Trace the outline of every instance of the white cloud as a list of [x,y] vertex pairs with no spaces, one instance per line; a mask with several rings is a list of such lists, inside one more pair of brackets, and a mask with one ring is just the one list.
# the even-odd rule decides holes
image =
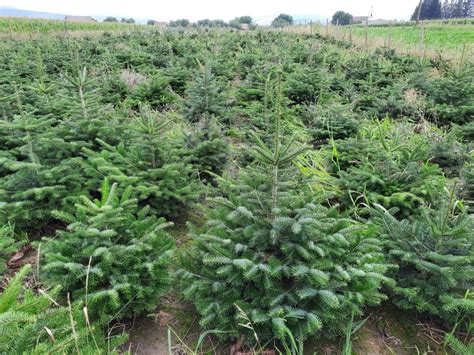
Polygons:
[[141,18],[151,18],[159,20],[168,20],[180,18],[187,18],[193,21],[204,18],[231,20],[234,16],[249,15],[256,18],[261,17],[273,16],[282,12],[294,15],[317,15],[329,17],[337,10],[344,10],[356,15],[367,15],[373,6],[374,18],[399,19],[408,19],[419,0],[283,0],[238,0],[234,1],[224,0],[119,0],[0,0],[0,6],[8,6],[21,9],[78,15],[104,15],[123,16]]

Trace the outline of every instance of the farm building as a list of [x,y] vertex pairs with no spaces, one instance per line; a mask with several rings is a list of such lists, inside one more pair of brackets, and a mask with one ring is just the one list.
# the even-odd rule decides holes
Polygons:
[[89,23],[98,22],[97,20],[92,17],[88,16],[66,16],[65,19],[66,21],[75,22],[82,22]]
[[368,24],[371,25],[389,25],[391,23],[398,22],[395,20],[396,21],[392,20],[380,19],[376,19],[374,20],[369,20]]
[[354,24],[365,23],[367,20],[368,22],[369,16],[354,16],[353,18],[353,22]]

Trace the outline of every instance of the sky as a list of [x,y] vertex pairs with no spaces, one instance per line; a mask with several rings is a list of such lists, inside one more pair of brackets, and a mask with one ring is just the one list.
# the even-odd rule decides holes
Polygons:
[[0,0],[0,6],[13,7],[19,9],[57,13],[69,15],[122,16],[167,21],[180,18],[185,18],[194,21],[205,18],[229,20],[237,16],[249,15],[256,19],[271,17],[283,12],[294,16],[317,15],[324,17],[331,17],[334,12],[341,10],[349,12],[355,16],[365,16],[373,9],[373,18],[396,19],[408,19],[411,15],[419,0],[267,0],[261,1],[255,0],[137,0]]

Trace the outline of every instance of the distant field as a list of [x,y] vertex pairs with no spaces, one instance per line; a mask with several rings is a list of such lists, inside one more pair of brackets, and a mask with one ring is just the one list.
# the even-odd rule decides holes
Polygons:
[[27,19],[25,18],[14,18],[0,17],[0,35],[7,35],[25,33],[38,33],[43,34],[54,33],[64,31],[74,31],[115,30],[121,30],[133,28],[143,27],[145,26],[118,23],[102,22],[93,23],[81,22],[73,22],[58,20]]
[[[387,25],[383,26],[368,26],[367,49],[372,50],[385,46],[389,46],[402,53],[408,53],[414,55],[423,55],[434,56],[441,53],[444,58],[458,60],[462,55],[465,60],[474,57],[474,21],[457,20],[448,22],[447,21],[427,21],[424,25],[424,45],[422,46],[420,41],[421,35],[421,26],[413,23],[403,24],[399,23],[391,27]],[[349,42],[351,39],[353,44],[363,48],[366,46],[365,39],[365,30],[364,26],[357,25],[352,27],[346,26],[327,26],[320,24],[314,24],[311,30],[309,25],[299,25],[282,29],[286,32],[327,35],[336,39]]]
[[[474,25],[443,25],[438,22],[434,24],[427,23],[424,30],[425,44],[427,48],[434,49],[456,49],[466,45],[470,45],[474,44]],[[416,46],[420,44],[421,30],[420,26],[408,25],[410,26],[396,26],[391,28],[387,27],[368,27],[369,38],[387,38],[391,36],[394,43],[403,44],[410,46]],[[364,27],[355,27],[353,30],[353,36],[361,38],[364,36]]]

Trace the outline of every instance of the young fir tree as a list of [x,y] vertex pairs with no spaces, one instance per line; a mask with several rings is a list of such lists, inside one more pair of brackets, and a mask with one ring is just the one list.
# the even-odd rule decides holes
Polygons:
[[169,123],[161,114],[142,104],[139,114],[127,126],[130,135],[117,145],[111,145],[101,140],[102,150],[96,151],[89,149],[83,149],[88,159],[83,165],[85,175],[88,179],[89,190],[97,189],[103,177],[106,176],[124,186],[133,186],[134,192],[141,206],[149,205],[155,214],[168,217],[175,217],[190,203],[196,200],[199,195],[199,188],[191,165],[186,160],[187,152],[180,148],[170,138],[166,129]]
[[421,216],[410,219],[398,220],[385,210],[377,213],[378,220],[391,262],[399,266],[393,276],[397,284],[393,289],[396,294],[395,303],[402,308],[413,309],[439,317],[451,324],[468,325],[470,316],[474,310],[474,298],[470,297],[465,297],[473,287],[472,281],[474,272],[472,261],[474,256],[474,219],[456,199],[452,190],[448,199],[442,202],[437,209],[422,207]]
[[388,209],[397,208],[399,216],[406,217],[420,213],[419,207],[424,204],[437,203],[446,184],[446,180],[439,166],[430,162],[430,135],[415,135],[411,134],[414,128],[412,124],[399,124],[389,120],[385,120],[365,127],[357,136],[338,141],[333,159],[335,170],[339,178],[338,183],[341,192],[340,203],[348,209],[353,208],[360,209],[357,213],[366,213],[365,205],[372,203],[377,203]]
[[468,65],[463,65],[462,67],[456,68],[446,68],[442,71],[443,75],[435,80],[430,80],[427,96],[433,103],[428,111],[440,124],[451,125],[454,123],[461,125],[466,125],[472,122],[472,118],[474,115],[474,107],[473,103],[474,91],[474,86],[472,79],[474,73],[474,69]]
[[[85,67],[74,75],[63,75],[71,92],[58,90],[58,96],[52,97],[51,84],[45,78],[42,60],[38,56],[36,66],[37,78],[33,85],[25,87],[21,90],[15,87],[15,94],[2,100],[8,102],[15,102],[15,111],[0,120],[0,184],[0,224],[11,221],[20,229],[37,230],[54,221],[50,212],[55,209],[67,208],[72,205],[81,194],[86,193],[83,188],[88,184],[81,172],[77,159],[84,147],[95,149],[98,145],[95,139],[101,139],[108,143],[116,143],[123,135],[123,127],[109,111],[101,108],[92,87],[95,81],[90,78]],[[32,103],[30,96],[37,100]]]
[[229,152],[229,144],[225,139],[219,126],[215,119],[206,115],[195,125],[194,130],[187,138],[187,146],[189,150],[189,160],[193,167],[198,172],[200,180],[204,182],[215,182],[213,175],[221,175],[227,163],[227,156]]
[[26,110],[22,103],[20,94],[18,90],[12,99],[16,100],[18,113],[11,117],[0,119],[0,135],[5,140],[0,149],[0,225],[10,222],[14,223],[19,229],[37,229],[51,221],[51,210],[63,206],[66,200],[73,197],[78,193],[77,189],[69,186],[68,180],[75,174],[70,168],[62,163],[70,148],[70,144],[59,134],[56,120],[49,116],[37,116],[34,111]]
[[119,142],[120,138],[124,136],[124,122],[120,121],[110,108],[101,104],[98,90],[95,86],[97,82],[97,78],[91,77],[86,67],[79,67],[71,74],[63,74],[64,82],[64,86],[69,89],[69,93],[61,98],[68,101],[70,104],[66,113],[67,118],[62,123],[65,139],[76,147],[76,152],[80,151],[81,147],[98,148],[97,139],[113,144]]
[[104,323],[91,323],[87,316],[87,309],[81,301],[70,304],[66,307],[58,305],[54,299],[60,289],[57,287],[48,293],[35,294],[32,290],[26,289],[23,284],[25,278],[31,270],[31,265],[26,265],[10,280],[0,297],[0,354],[30,354],[65,353],[114,354],[119,353],[115,350],[126,341],[126,336],[119,336],[105,337],[103,331]]
[[74,299],[83,300],[93,316],[113,315],[116,319],[153,310],[159,297],[166,288],[168,281],[168,266],[173,247],[173,240],[164,229],[170,225],[163,220],[148,215],[150,208],[139,209],[136,199],[132,198],[132,189],[128,188],[121,194],[117,194],[115,183],[110,187],[107,178],[102,185],[100,200],[91,200],[85,197],[76,206],[76,211],[74,215],[58,211],[54,213],[57,218],[69,223],[67,229],[59,231],[57,238],[48,238],[43,251],[44,258],[42,268],[44,280],[51,285],[63,285],[63,292],[71,293]]
[[186,92],[186,98],[184,104],[184,114],[186,118],[192,122],[197,122],[206,114],[210,116],[213,115],[220,119],[225,110],[225,96],[221,87],[215,76],[212,74],[210,65],[207,62],[204,66],[199,63],[200,71],[195,77],[195,79],[189,86]]
[[[388,280],[383,276],[387,268],[378,241],[372,237],[369,229],[351,220],[340,217],[336,207],[329,209],[310,202],[311,198],[303,191],[291,161],[303,151],[292,148],[294,138],[283,144],[281,136],[279,99],[276,99],[276,125],[272,143],[267,145],[256,135],[257,146],[253,152],[256,161],[254,165],[242,171],[238,179],[229,184],[226,198],[215,200],[207,211],[208,222],[201,228],[192,228],[194,239],[191,249],[182,257],[182,268],[179,272],[185,297],[194,302],[201,316],[200,325],[207,329],[218,329],[224,331],[224,337],[237,338],[240,334],[251,335],[249,330],[240,325],[239,314],[245,313],[262,342],[276,337],[284,342],[288,329],[301,341],[324,327],[326,334],[343,329],[352,312],[360,314],[364,305],[376,304],[385,297],[379,292],[382,283]],[[253,341],[251,336],[246,341]]]
[[315,144],[319,144],[330,141],[328,139],[342,139],[356,135],[360,124],[350,106],[338,104],[326,105],[322,106],[308,105],[302,107],[302,118]]

